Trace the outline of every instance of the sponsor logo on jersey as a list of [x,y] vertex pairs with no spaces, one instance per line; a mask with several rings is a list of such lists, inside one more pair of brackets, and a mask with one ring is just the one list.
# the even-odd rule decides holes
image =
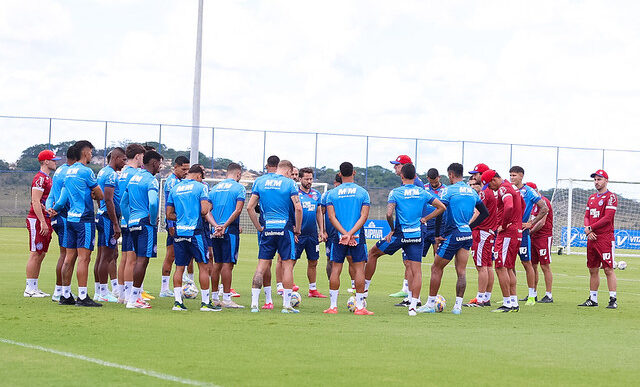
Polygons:
[[350,195],[355,195],[357,190],[358,189],[354,187],[352,188],[342,188],[338,189],[338,194],[339,196]]
[[179,242],[191,242],[191,237],[176,237],[175,239],[174,237],[174,242],[178,243]]
[[195,226],[181,225],[179,225],[175,228],[178,230],[194,230],[195,228]]
[[142,175],[136,175],[131,178],[130,183],[139,182],[142,180]]
[[594,208],[590,208],[589,210],[591,218],[599,218],[600,216],[600,211]]
[[402,238],[401,241],[403,243],[420,243],[422,242],[422,238]]
[[176,188],[176,192],[179,193],[181,193],[187,191],[192,191],[194,187],[194,184],[184,184],[186,185],[181,185]]
[[269,179],[265,181],[265,187],[270,187],[277,188],[281,187],[282,181],[284,180],[273,180]]
[[71,167],[67,169],[67,175],[74,175],[78,173],[79,171],[79,167],[77,167],[71,168]]
[[459,236],[455,238],[457,242],[466,241],[466,240],[470,240],[472,239],[472,235],[467,235],[469,236]]
[[404,192],[404,196],[406,197],[410,197],[417,196],[420,194],[420,190],[417,188],[412,188],[408,189],[405,189]]
[[222,182],[218,184],[215,189],[218,190],[224,190],[229,189],[232,187],[232,183],[228,182]]
[[421,228],[419,227],[413,227],[411,228],[403,228],[402,231],[404,233],[408,233],[417,232],[421,230]]

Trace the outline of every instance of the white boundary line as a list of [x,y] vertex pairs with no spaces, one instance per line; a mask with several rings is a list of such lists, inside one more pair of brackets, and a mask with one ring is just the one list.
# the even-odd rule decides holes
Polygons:
[[154,371],[119,364],[68,352],[60,351],[36,345],[14,341],[0,337],[0,342],[30,349],[33,349],[58,355],[94,363],[103,366],[115,368],[137,373],[167,381],[190,385],[198,386],[219,387],[213,384],[199,381],[182,378],[175,376]]

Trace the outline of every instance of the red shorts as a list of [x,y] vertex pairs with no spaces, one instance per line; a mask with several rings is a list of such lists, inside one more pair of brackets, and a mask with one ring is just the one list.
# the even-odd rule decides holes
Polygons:
[[515,264],[518,254],[522,239],[522,231],[518,230],[517,232],[502,232],[498,234],[495,240],[494,252],[495,264],[495,268],[501,268],[503,267],[511,269],[515,268]]
[[598,235],[598,239],[594,241],[590,240],[587,241],[587,268],[612,268],[615,261],[615,242],[611,237]]
[[531,238],[531,263],[536,264],[547,265],[551,263],[551,258],[552,236],[544,237],[535,237]]
[[475,266],[483,266],[490,267],[492,266],[493,258],[494,236],[493,231],[477,230],[473,230],[472,233],[473,242],[470,255],[474,261]]
[[40,221],[36,218],[26,218],[26,226],[29,232],[30,252],[47,253],[52,236],[52,231],[50,218],[46,217],[45,216],[45,220],[49,227],[50,232],[45,236],[40,235]]

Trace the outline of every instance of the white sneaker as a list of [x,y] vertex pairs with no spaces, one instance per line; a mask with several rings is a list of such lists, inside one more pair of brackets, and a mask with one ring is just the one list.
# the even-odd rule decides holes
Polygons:
[[24,297],[41,298],[48,297],[51,295],[46,293],[45,293],[38,289],[34,290],[25,290],[23,294]]
[[417,314],[416,309],[412,308],[409,308],[408,313],[409,316],[416,316]]
[[133,303],[128,303],[126,304],[126,308],[131,308],[129,309],[137,308],[146,309],[152,307],[147,303],[146,303],[140,298]]
[[60,300],[61,294],[57,294],[57,295],[54,293],[51,298],[53,302],[59,302]]
[[234,302],[234,301],[228,300],[230,301],[223,301],[222,303],[222,307],[227,308],[234,308],[239,309],[246,308],[242,305],[240,305]]
[[168,298],[173,298],[174,296],[174,292],[171,290],[167,289],[160,292],[159,297]]

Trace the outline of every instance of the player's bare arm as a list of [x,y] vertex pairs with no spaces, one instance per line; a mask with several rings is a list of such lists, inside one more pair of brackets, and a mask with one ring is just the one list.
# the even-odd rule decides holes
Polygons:
[[301,231],[303,212],[299,197],[297,194],[291,196],[291,201],[293,202],[295,214],[295,223],[294,234],[299,235]]
[[324,241],[324,218],[323,213],[321,209],[322,207],[318,205],[316,208],[316,219],[318,234],[318,239],[321,243],[322,242]]
[[45,220],[41,204],[41,199],[43,195],[43,191],[36,188],[32,188],[31,195],[31,203],[35,214],[37,218],[40,223],[40,229],[39,231],[40,235],[45,236],[50,233],[50,229]]
[[115,188],[113,187],[105,187],[104,194],[104,199],[106,206],[107,210],[107,214],[111,222],[114,233],[114,239],[119,239],[121,234],[120,223],[115,210],[114,196]]
[[421,217],[421,222],[426,224],[431,219],[435,218],[441,214],[446,210],[446,206],[439,200],[438,199],[434,199],[434,201],[430,204],[436,208],[436,209],[428,215],[422,218]]
[[355,233],[363,227],[368,218],[369,213],[370,209],[370,206],[366,205],[365,205],[361,207],[360,217],[354,226],[348,233],[350,237],[350,245],[356,245],[357,243],[355,239]]
[[244,206],[244,201],[241,200],[236,202],[236,207],[234,211],[227,220],[224,224],[216,228],[215,236],[220,236],[224,234],[229,225],[233,223],[238,217],[241,213]]
[[170,220],[177,221],[177,217],[176,215],[174,206],[170,205],[169,204],[166,208],[166,218]]
[[523,229],[531,228],[535,226],[542,218],[548,214],[549,210],[548,206],[544,200],[540,200],[535,204],[538,206],[539,210],[537,215],[531,221],[524,224],[523,225]]
[[339,243],[342,244],[348,244],[350,237],[347,232],[342,226],[337,219],[335,213],[335,208],[331,205],[327,205],[327,212],[331,223],[341,236]]
[[99,186],[97,186],[92,189],[91,196],[95,201],[99,202],[104,199],[104,195],[103,192]]
[[258,232],[262,232],[263,231],[263,227],[259,224],[258,216],[255,210],[256,205],[258,204],[259,198],[257,195],[253,194],[250,199],[248,204],[247,205],[247,212],[251,221]]
[[394,216],[396,204],[394,203],[387,203],[386,215],[386,219],[390,227],[390,232],[383,238],[388,242],[390,241],[393,234],[394,226]]

